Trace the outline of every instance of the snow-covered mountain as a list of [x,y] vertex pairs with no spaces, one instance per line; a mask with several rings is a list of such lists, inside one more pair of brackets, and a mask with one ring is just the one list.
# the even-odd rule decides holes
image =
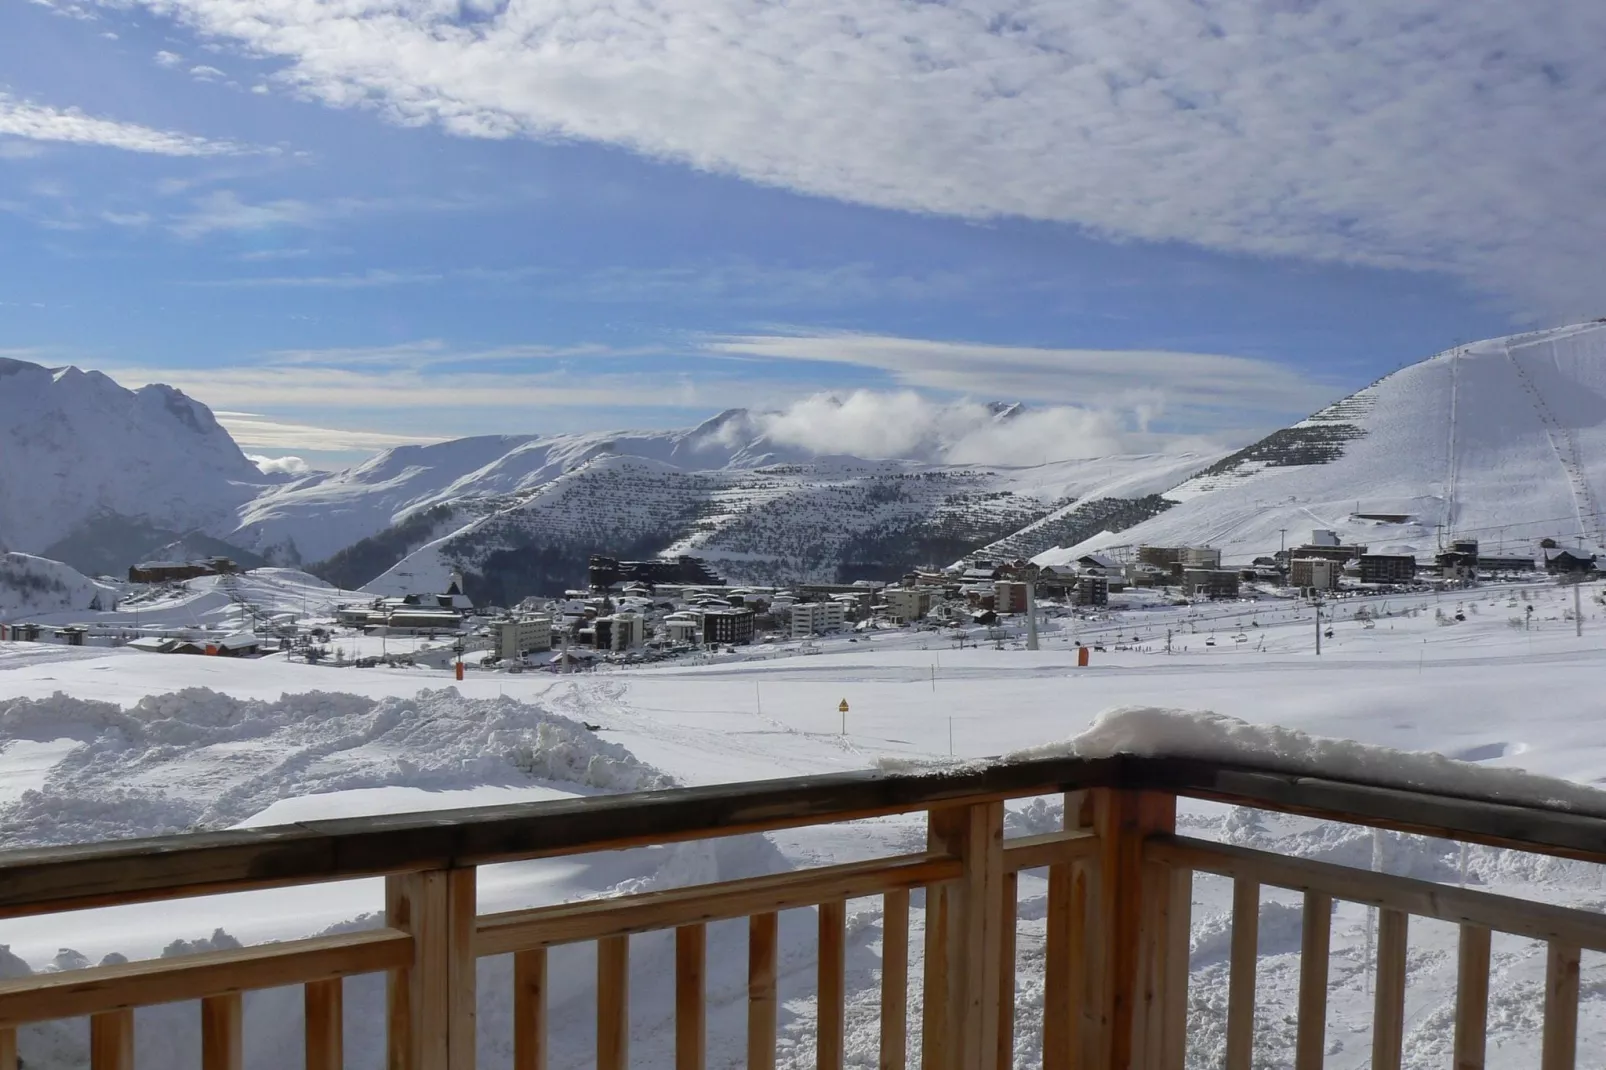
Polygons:
[[1404,368],[1300,422],[1268,436],[1165,491],[1162,497],[1178,504],[1139,524],[1042,553],[1037,560],[1054,564],[1093,550],[1150,544],[1208,544],[1220,547],[1229,561],[1276,551],[1285,534],[1290,546],[1305,540],[1314,528],[1327,528],[1381,552],[1432,554],[1441,535],[1477,538],[1488,550],[1527,554],[1543,538],[1606,546],[1606,320],[1472,343]]
[[1091,500],[1113,485],[1139,496],[1151,493],[1210,463],[1214,457],[1153,455],[1059,462],[1027,468],[959,467],[900,461],[825,459],[802,463],[692,470],[644,457],[602,453],[534,490],[494,500],[462,501],[441,508],[440,534],[406,555],[367,586],[381,594],[439,589],[453,569],[465,572],[472,595],[506,603],[522,593],[559,589],[582,581],[587,555],[598,552],[630,557],[689,553],[708,559],[732,581],[763,583],[889,578],[921,563],[944,564],[997,541],[1077,500]]
[[116,587],[93,580],[60,562],[17,552],[0,553],[0,621],[15,619],[36,619],[42,614],[98,609],[111,610],[120,593]]
[[246,457],[205,406],[170,387],[153,384],[132,392],[101,373],[69,367],[52,368],[0,357],[0,547],[58,559],[90,572],[118,570],[142,553],[198,526],[225,526],[241,505],[259,494],[268,481]]

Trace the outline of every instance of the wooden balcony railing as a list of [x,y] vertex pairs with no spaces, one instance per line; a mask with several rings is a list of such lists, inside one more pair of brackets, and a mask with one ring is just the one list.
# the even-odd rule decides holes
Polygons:
[[[816,1059],[819,1070],[839,1070],[844,1060],[846,900],[883,897],[879,1067],[908,1067],[914,1045],[906,1034],[912,892],[923,890],[924,936],[918,1064],[922,1070],[995,1070],[1015,1064],[1016,874],[1048,870],[1042,1037],[1044,1070],[1181,1070],[1186,1056],[1192,873],[1224,874],[1234,882],[1226,1070],[1249,1070],[1253,1038],[1258,910],[1262,884],[1305,894],[1295,1067],[1312,1070],[1323,1065],[1331,905],[1337,899],[1380,907],[1372,1067],[1401,1066],[1406,940],[1411,915],[1456,923],[1461,933],[1453,1067],[1483,1067],[1491,932],[1517,933],[1549,944],[1541,1070],[1572,1068],[1576,1049],[1580,950],[1606,950],[1606,916],[1176,835],[1177,798],[1205,799],[1597,862],[1606,861],[1606,817],[1309,777],[1273,767],[1221,767],[1179,758],[1046,759],[924,775],[834,775],[497,808],[308,823],[292,826],[0,854],[0,918],[372,876],[386,878],[385,927],[354,933],[0,981],[0,1070],[16,1070],[16,1027],[39,1021],[89,1016],[93,1070],[130,1070],[136,1007],[199,999],[204,1070],[242,1067],[242,992],[295,984],[304,986],[306,1068],[342,1067],[342,977],[385,973],[390,1070],[471,1070],[476,1050],[476,959],[512,954],[515,1070],[547,1066],[548,948],[590,941],[597,947],[596,1065],[602,1070],[627,1067],[631,936],[674,930],[676,1070],[699,1070],[706,1061],[706,925],[723,919],[748,919],[747,1066],[767,1070],[777,1062],[777,912],[815,907],[818,924]],[[486,864],[734,835],[909,812],[928,813],[928,846],[919,853],[635,895],[492,914],[476,912],[476,868]],[[1066,828],[1046,835],[1004,838],[1006,799],[1065,792]]]

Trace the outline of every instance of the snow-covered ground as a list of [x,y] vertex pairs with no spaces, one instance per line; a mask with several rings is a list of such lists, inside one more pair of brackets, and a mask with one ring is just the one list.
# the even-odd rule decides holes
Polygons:
[[[1128,704],[1193,709],[1404,750],[1429,750],[1488,767],[1519,767],[1589,785],[1606,781],[1600,685],[1606,681],[1606,618],[1594,585],[1583,589],[1583,637],[1575,636],[1570,589],[1534,586],[1340,600],[1318,659],[1311,608],[1283,602],[1117,609],[1100,622],[1051,621],[1040,652],[974,634],[962,650],[947,633],[896,631],[829,641],[816,656],[745,657],[569,676],[472,673],[459,685],[446,672],[138,655],[120,651],[0,643],[0,834],[8,846],[583,794],[665,782],[695,784],[861,768],[880,762],[980,757],[1040,746],[1080,734],[1101,711]],[[0,923],[0,972],[102,958],[103,954],[154,955],[178,940],[265,940],[322,932],[380,907],[374,881],[267,893]],[[920,849],[924,824],[913,816],[590,858],[502,867],[482,874],[482,910]],[[1185,806],[1184,832],[1357,865],[1453,882],[1463,879],[1460,850],[1444,843],[1200,804]],[[1225,882],[1200,876],[1194,888],[1192,1067],[1218,1066],[1224,1021],[1230,891]],[[1412,919],[1406,1065],[1444,1065],[1455,976],[1453,928]],[[1527,1066],[1536,1061],[1544,949],[1528,941],[1496,937],[1489,1066]],[[1299,898],[1267,889],[1262,902],[1259,1035],[1269,1067],[1288,1064],[1298,966]],[[1335,915],[1328,1067],[1369,1065],[1368,913],[1342,904]],[[1596,909],[1606,908],[1606,877],[1598,867],[1473,848],[1464,861],[1469,884]],[[633,942],[632,1061],[640,1067],[670,1065],[673,1023],[667,936]],[[743,1050],[744,928],[713,926],[709,993],[711,1065],[739,1065]],[[783,925],[782,1065],[811,1064],[813,928],[808,912],[791,912]],[[849,1062],[874,1063],[879,901],[850,904]],[[554,969],[553,1067],[587,1065],[592,1039],[589,951],[571,949]],[[1039,1056],[1044,882],[1026,874],[1021,887],[1018,1064],[1029,1067]],[[295,1065],[299,996],[276,991],[251,998],[246,1032],[251,1066]],[[141,1011],[140,1055],[145,1065],[195,1066],[194,1008]],[[508,1066],[510,1033],[506,961],[482,962],[481,1053],[485,1067]],[[349,982],[347,1030],[353,1065],[378,1066],[379,983]],[[1606,1052],[1606,974],[1585,955],[1580,1054]],[[24,1031],[29,1066],[68,1065],[83,1052],[81,1022]],[[1052,799],[1011,804],[1010,834],[1044,831],[1060,816]],[[1088,669],[1076,668],[1075,641],[1101,646]]]

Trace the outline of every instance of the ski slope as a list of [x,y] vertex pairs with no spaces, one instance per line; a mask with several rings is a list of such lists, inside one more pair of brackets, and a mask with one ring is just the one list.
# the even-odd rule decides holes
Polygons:
[[[0,824],[8,846],[620,790],[671,781],[687,785],[983,756],[1063,743],[1113,706],[1193,709],[1406,751],[1432,751],[1481,767],[1527,769],[1587,786],[1606,781],[1606,741],[1599,731],[1599,692],[1606,664],[1606,616],[1599,584],[1583,589],[1583,637],[1576,637],[1570,590],[1542,585],[1340,600],[1318,659],[1311,607],[1285,601],[1168,608],[1131,599],[1096,621],[1049,621],[1040,652],[977,632],[963,650],[945,633],[896,630],[825,641],[811,657],[795,646],[693,664],[568,676],[473,673],[459,686],[438,671],[155,656],[79,649],[47,661],[39,644],[0,644]],[[250,943],[372,923],[382,895],[374,881],[265,893],[48,918],[0,922],[0,972],[232,940]],[[925,823],[910,815],[733,841],[511,867],[487,873],[482,909],[568,899],[921,849]],[[1181,817],[1188,833],[1365,867],[1457,883],[1463,859],[1449,844],[1194,803]],[[1190,1069],[1220,1065],[1231,889],[1203,876],[1195,883]],[[1453,927],[1412,920],[1406,1065],[1442,1065],[1455,980]],[[1367,1066],[1371,1009],[1364,910],[1342,905],[1335,917],[1327,1065],[1342,1070]],[[1544,951],[1530,942],[1496,937],[1489,1066],[1534,1066]],[[1268,890],[1262,901],[1259,1040],[1267,1066],[1287,1063],[1298,968],[1299,899]],[[1474,848],[1466,857],[1467,881],[1496,891],[1599,909],[1606,904],[1606,875],[1597,867]],[[673,1065],[672,940],[653,936],[632,943],[632,1065]],[[745,928],[717,924],[710,931],[709,1065],[739,1065],[744,1054]],[[799,910],[782,924],[782,1067],[812,1066],[814,923]],[[878,900],[849,905],[849,1061],[873,1065],[880,923]],[[593,970],[585,949],[569,949],[554,962],[553,1067],[589,1064]],[[1022,878],[1017,1066],[1034,1066],[1040,1051],[1043,882],[1029,873]],[[299,1000],[292,991],[248,999],[248,1065],[295,1065]],[[140,1011],[141,1065],[194,1066],[193,1007]],[[489,959],[481,964],[481,1065],[509,1066],[508,963]],[[382,985],[371,980],[347,984],[347,1044],[356,1066],[377,1066]],[[81,1022],[23,1031],[29,1067],[71,1066],[84,1052]],[[1606,1050],[1606,1001],[1595,996],[1600,960],[1586,954],[1580,1052]],[[1055,800],[1011,803],[1009,835],[1043,831],[1060,818]],[[1075,667],[1075,641],[1104,647],[1086,670]]]
[[[1041,563],[1060,563],[1092,550],[1142,545],[1214,545],[1231,561],[1241,561],[1304,541],[1314,527],[1331,529],[1378,552],[1432,554],[1443,537],[1477,537],[1487,552],[1531,554],[1542,537],[1593,548],[1606,545],[1602,505],[1606,491],[1606,323],[1596,322],[1472,343],[1404,368],[1164,493],[1181,504],[1137,526],[1039,555]],[[1409,518],[1401,522],[1366,519],[1356,514],[1393,514]],[[1325,454],[1313,463],[1293,463]]]

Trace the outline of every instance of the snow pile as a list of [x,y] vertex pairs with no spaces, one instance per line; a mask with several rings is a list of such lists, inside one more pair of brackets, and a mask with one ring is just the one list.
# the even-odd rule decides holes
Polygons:
[[243,822],[280,800],[336,792],[401,786],[437,792],[497,785],[557,785],[570,794],[643,790],[668,786],[672,780],[574,721],[512,698],[464,699],[455,689],[425,690],[411,697],[370,698],[351,694],[315,692],[283,696],[275,701],[245,700],[200,687],[147,697],[126,710],[114,704],[61,695],[0,703],[0,755],[13,745],[62,743],[61,754],[37,782],[0,807],[0,846],[11,847],[91,841],[225,827]]
[[1084,733],[1066,742],[1019,751],[1005,757],[1009,761],[1068,756],[1095,758],[1124,754],[1159,757],[1182,757],[1454,796],[1471,797],[1520,805],[1558,808],[1606,816],[1606,792],[1556,778],[1455,760],[1436,753],[1412,752],[1318,736],[1274,725],[1258,725],[1210,712],[1132,706],[1103,711]]

